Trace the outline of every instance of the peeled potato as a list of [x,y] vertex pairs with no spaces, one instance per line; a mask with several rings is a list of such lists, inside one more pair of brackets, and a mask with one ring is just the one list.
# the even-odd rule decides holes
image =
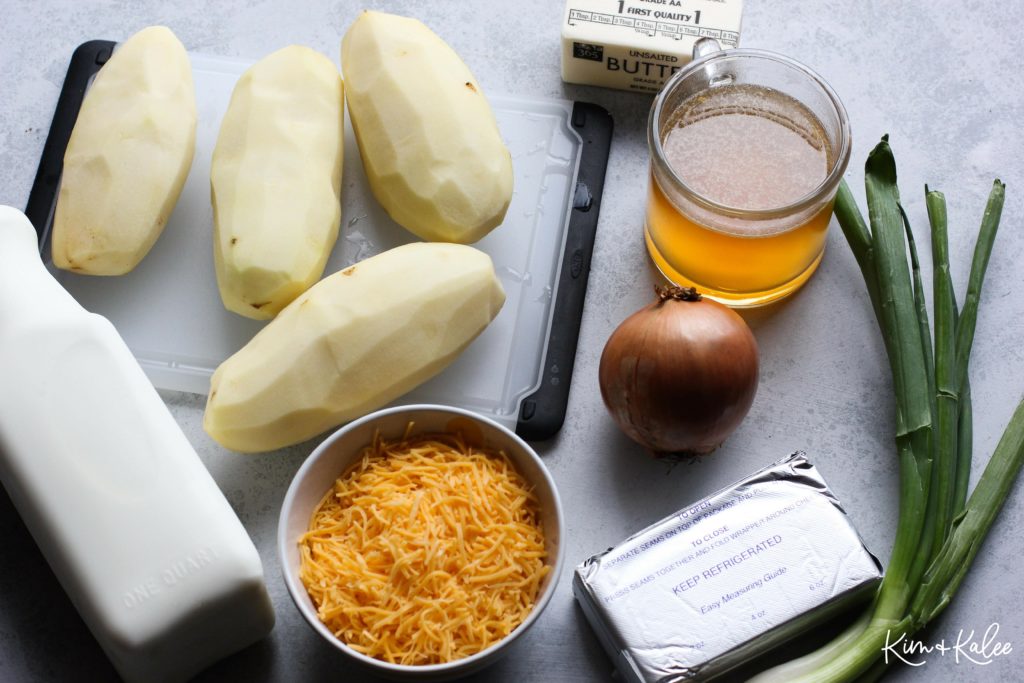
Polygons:
[[303,46],[289,46],[264,58],[244,73],[236,85],[221,127],[211,164],[211,194],[214,212],[214,250],[217,281],[225,307],[249,318],[270,319],[319,279],[337,238],[341,217],[340,197],[343,151],[343,84],[337,68],[326,56]]
[[190,63],[184,47],[169,29],[156,25],[139,31],[116,49],[87,92],[65,152],[63,173],[57,201],[51,239],[53,263],[60,268],[93,275],[119,275],[131,271],[147,254],[164,229],[186,179],[194,153],[196,122],[195,96]]
[[418,20],[365,10],[349,29],[342,42],[342,68],[345,75],[349,113],[369,184],[378,201],[394,220],[424,240],[474,243],[502,222],[512,197],[513,179],[511,157],[503,142],[489,104],[469,69],[446,43]]
[[267,451],[298,443],[385,405],[445,369],[498,313],[505,296],[488,255],[470,246],[437,243],[413,243],[391,249],[323,279],[290,304],[243,348],[225,361],[213,374],[203,427],[220,445],[242,452]]

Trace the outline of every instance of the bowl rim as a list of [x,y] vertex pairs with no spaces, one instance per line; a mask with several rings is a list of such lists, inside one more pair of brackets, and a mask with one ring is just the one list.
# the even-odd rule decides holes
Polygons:
[[[292,478],[283,500],[278,520],[277,547],[278,559],[288,593],[304,620],[331,645],[346,655],[380,672],[406,676],[411,674],[436,675],[472,667],[494,656],[496,652],[510,645],[531,627],[550,602],[557,588],[566,553],[565,543],[564,514],[558,490],[547,466],[531,446],[511,430],[490,418],[463,408],[438,404],[409,404],[377,410],[344,425],[330,434],[305,459]],[[299,486],[319,459],[323,457],[333,444],[355,429],[370,422],[399,413],[424,410],[444,412],[470,419],[503,433],[515,443],[537,464],[554,502],[556,526],[557,549],[548,583],[524,621],[505,637],[481,651],[464,658],[438,664],[418,665],[396,664],[373,658],[358,652],[336,637],[307,605],[309,597],[300,579],[287,560],[290,542],[287,536],[287,518],[294,506]]]

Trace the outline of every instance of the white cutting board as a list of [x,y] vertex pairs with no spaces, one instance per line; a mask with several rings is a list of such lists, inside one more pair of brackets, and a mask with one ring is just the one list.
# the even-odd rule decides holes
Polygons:
[[[502,136],[511,152],[515,177],[513,198],[504,223],[475,245],[491,255],[507,296],[503,310],[481,335],[446,371],[402,398],[398,403],[427,402],[455,405],[483,413],[514,429],[522,398],[537,390],[550,327],[555,293],[582,142],[569,125],[572,102],[490,96]],[[211,374],[221,362],[244,345],[266,323],[249,320],[225,310],[221,302],[214,274],[210,193],[210,162],[222,118],[237,79],[252,62],[193,53],[192,62],[197,98],[198,120],[195,158],[172,218],[154,248],[133,272],[120,277],[94,277],[56,270],[49,261],[49,248],[43,254],[56,278],[86,309],[104,315],[115,325],[157,388],[206,394]],[[341,231],[324,275],[397,245],[418,239],[387,217],[370,192],[346,112]]]

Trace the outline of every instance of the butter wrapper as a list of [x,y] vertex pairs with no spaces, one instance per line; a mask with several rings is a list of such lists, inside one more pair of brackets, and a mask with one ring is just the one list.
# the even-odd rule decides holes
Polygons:
[[656,523],[618,545],[583,562],[574,570],[573,591],[590,623],[625,681],[632,683],[664,683],[711,680],[873,595],[881,579],[880,563],[865,547],[836,497],[802,453],[797,453]]
[[742,13],[742,0],[567,0],[562,25],[562,79],[567,82],[652,93],[658,92],[668,78],[690,61],[694,45],[701,38],[715,38],[723,48],[735,48],[739,44]]

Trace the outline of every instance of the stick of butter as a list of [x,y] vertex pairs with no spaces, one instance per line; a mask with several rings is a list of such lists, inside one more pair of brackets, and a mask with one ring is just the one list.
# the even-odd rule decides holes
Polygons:
[[625,681],[629,683],[665,683],[712,680],[874,594],[882,576],[879,563],[864,546],[839,503],[816,470],[801,453],[797,453],[654,524],[619,545],[589,559],[576,568],[572,589],[586,616]]
[[715,38],[725,48],[736,48],[739,41],[743,0],[567,0],[562,27],[562,79],[567,82],[653,93],[659,91],[666,81],[691,59],[694,42],[703,37]]

